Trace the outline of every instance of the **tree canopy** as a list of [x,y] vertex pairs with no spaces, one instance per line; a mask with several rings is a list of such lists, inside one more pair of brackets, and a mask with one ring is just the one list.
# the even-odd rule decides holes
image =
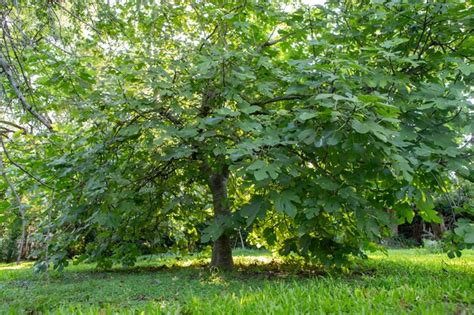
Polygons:
[[[250,241],[285,255],[294,254],[331,266],[344,263],[350,255],[362,256],[398,224],[411,221],[416,213],[428,222],[440,222],[439,210],[434,205],[435,194],[447,194],[456,178],[472,181],[472,82],[474,71],[473,6],[467,1],[328,1],[325,6],[308,6],[296,1],[127,1],[39,1],[24,5],[8,2],[0,11],[3,20],[0,47],[1,118],[0,123],[4,182],[0,188],[5,196],[0,211],[18,214],[23,227],[33,224],[38,227],[37,242],[47,244],[47,258],[60,267],[67,263],[67,251],[73,249],[82,257],[106,267],[116,261],[130,266],[140,254],[165,250],[189,250],[198,243],[213,243],[212,265],[226,269],[232,268],[230,236],[238,229],[248,229]],[[465,206],[466,218],[457,221],[451,237],[451,254],[474,244],[473,209]]]

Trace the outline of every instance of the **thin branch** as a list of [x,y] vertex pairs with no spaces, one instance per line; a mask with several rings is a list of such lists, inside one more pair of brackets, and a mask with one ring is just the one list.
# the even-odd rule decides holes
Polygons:
[[0,120],[0,124],[10,125],[8,126],[14,127],[21,130],[26,133],[27,133],[27,132],[26,128],[23,127],[14,123],[8,121],[2,120]]
[[171,122],[175,125],[178,126],[182,126],[182,122],[177,118],[174,116],[168,111],[164,109],[162,109],[157,112],[161,115],[161,116],[165,118]]
[[102,35],[101,31],[94,26],[94,25],[89,23],[83,19],[79,16],[75,14],[63,6],[58,3],[57,2],[57,6],[61,9],[67,13],[72,17],[81,22],[85,25],[90,27],[93,30],[100,36]]
[[458,117],[462,111],[463,108],[461,107],[452,117],[444,121],[434,124],[437,127],[441,126],[452,121]]
[[38,178],[34,175],[28,171],[23,167],[17,163],[12,159],[11,158],[6,148],[2,137],[0,137],[0,143],[4,153],[9,162],[16,167],[33,179],[42,185],[54,191],[54,188],[45,183],[44,181]]
[[25,109],[51,131],[53,130],[51,123],[49,120],[34,110],[31,105],[27,101],[14,77],[10,67],[1,55],[0,58],[0,65],[3,69],[18,98]]
[[208,40],[214,35],[217,30],[219,25],[217,23],[214,28],[209,34],[203,41],[200,46],[198,50],[201,51],[205,45]]
[[277,39],[273,40],[268,40],[262,44],[261,44],[257,50],[259,52],[265,48],[268,47],[272,46],[284,41],[290,37],[291,36],[295,34],[295,32],[291,32]]
[[252,102],[251,105],[258,105],[256,106],[265,105],[271,103],[283,101],[292,100],[300,100],[308,97],[311,95],[303,95],[294,94],[290,95],[280,96],[265,100]]
[[420,47],[421,42],[424,36],[428,26],[427,20],[428,22],[429,7],[429,5],[426,9],[423,20],[422,31],[417,41],[416,46],[414,50],[414,54],[418,52],[418,59],[422,58],[421,57],[421,53],[417,51]]

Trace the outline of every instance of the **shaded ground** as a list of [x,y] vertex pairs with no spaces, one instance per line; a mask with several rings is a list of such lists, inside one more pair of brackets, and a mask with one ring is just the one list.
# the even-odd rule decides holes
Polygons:
[[30,313],[51,312],[55,314],[72,313],[97,314],[111,314],[116,312],[133,314],[142,312],[146,313],[223,314],[365,313],[388,314],[414,313],[421,314],[472,314],[474,310],[474,251],[465,251],[460,259],[450,259],[444,254],[431,254],[421,249],[406,250],[390,250],[387,256],[381,253],[373,255],[356,270],[349,273],[325,274],[317,270],[282,264],[268,253],[259,251],[236,251],[237,270],[232,273],[220,274],[207,268],[207,260],[198,256],[179,259],[172,256],[151,257],[143,258],[134,269],[116,269],[109,271],[98,271],[91,265],[72,266],[62,273],[52,272],[48,283],[44,275],[33,274],[29,263],[20,266],[0,264],[0,313]]

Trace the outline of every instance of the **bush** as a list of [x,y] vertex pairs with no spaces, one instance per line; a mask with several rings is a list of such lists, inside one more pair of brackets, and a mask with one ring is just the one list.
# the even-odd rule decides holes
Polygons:
[[428,252],[433,253],[442,253],[443,251],[443,245],[442,241],[429,239],[423,239],[423,248],[427,250]]

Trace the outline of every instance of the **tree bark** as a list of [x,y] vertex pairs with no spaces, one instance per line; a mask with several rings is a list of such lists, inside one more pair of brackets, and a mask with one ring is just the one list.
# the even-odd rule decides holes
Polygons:
[[[227,195],[227,181],[229,173],[227,166],[220,172],[209,175],[208,182],[213,197],[214,219],[217,220],[225,216],[229,216],[230,212]],[[221,270],[230,271],[233,267],[233,262],[231,244],[229,235],[225,232],[214,242],[212,253],[211,267],[215,267]]]
[[432,230],[434,235],[438,240],[442,238],[443,234],[446,230],[446,227],[444,221],[444,217],[440,212],[439,216],[441,220],[440,223],[431,222],[431,228]]

